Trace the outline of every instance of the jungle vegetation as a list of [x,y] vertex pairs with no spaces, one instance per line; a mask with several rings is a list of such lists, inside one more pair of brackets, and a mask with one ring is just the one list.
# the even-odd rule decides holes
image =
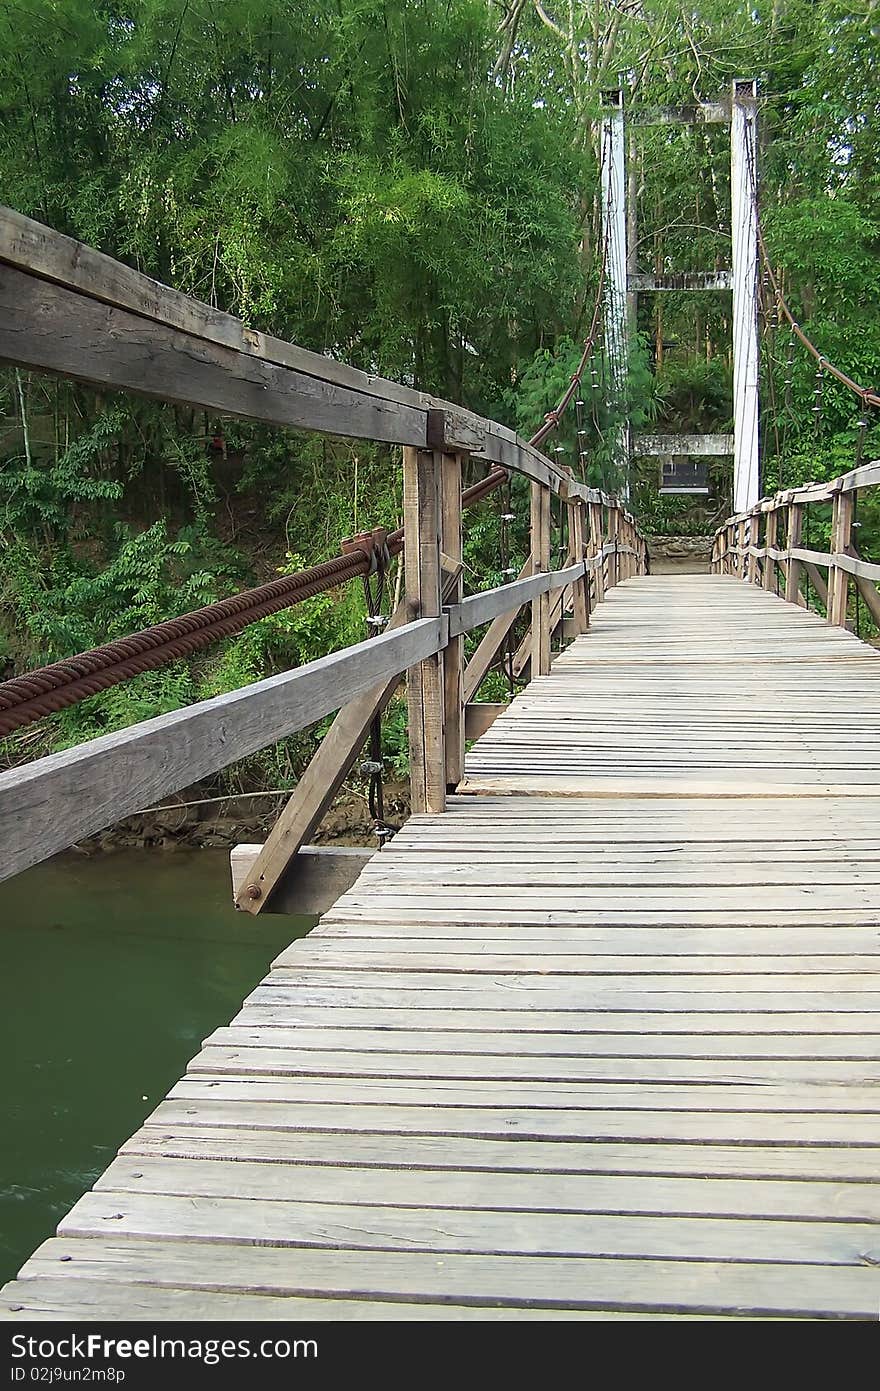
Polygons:
[[[0,196],[3,202],[281,337],[442,395],[530,432],[570,376],[596,291],[599,226],[596,122],[602,90],[624,81],[627,103],[684,104],[725,94],[734,76],[756,76],[760,93],[760,198],[768,245],[794,311],[825,354],[863,382],[880,383],[880,9],[873,0],[569,0],[2,0],[0,4]],[[0,378],[0,676],[27,670],[332,554],[353,531],[399,520],[399,461],[388,448],[257,428],[6,368]],[[363,636],[363,596],[353,586],[264,620],[218,649],[110,690],[6,741],[6,759],[27,758],[256,678]],[[642,270],[681,271],[729,265],[729,157],[725,126],[641,128],[630,148]],[[668,429],[726,429],[731,413],[729,295],[642,295],[628,388],[633,418]],[[762,323],[764,489],[835,475],[854,465],[860,403],[829,382],[815,411],[815,368],[768,309]],[[729,512],[730,480],[719,470],[708,507],[658,497],[653,469],[637,478],[635,508],[649,532],[709,531]],[[567,458],[593,481],[614,487],[601,350],[591,364],[587,458],[581,461],[572,424],[559,433]],[[466,550],[472,585],[498,581],[498,504],[489,500],[471,515]],[[240,787],[295,779],[308,744],[298,740],[235,772]],[[389,757],[404,759],[402,713],[387,732]],[[865,555],[880,525],[868,503],[860,517]],[[880,455],[880,432],[871,424],[862,445],[865,458]]]

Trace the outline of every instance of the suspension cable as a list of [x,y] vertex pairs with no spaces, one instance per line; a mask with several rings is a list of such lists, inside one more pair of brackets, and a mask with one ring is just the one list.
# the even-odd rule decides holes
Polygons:
[[747,161],[755,218],[757,242],[761,258],[772,287],[778,308],[797,338],[819,365],[820,369],[833,377],[858,397],[866,405],[880,409],[880,391],[861,385],[830,361],[812,341],[796,319],[784,295],[769,254],[760,217],[757,175],[751,149],[747,145]]

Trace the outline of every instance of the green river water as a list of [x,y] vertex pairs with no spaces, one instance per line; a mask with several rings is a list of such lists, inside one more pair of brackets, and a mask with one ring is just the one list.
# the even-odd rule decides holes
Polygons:
[[227,1022],[283,945],[308,931],[313,919],[241,915],[232,910],[227,851],[172,852],[131,851],[90,858],[62,856],[0,885],[0,1003],[4,1095],[0,1173],[0,1283],[11,1276],[112,1159],[118,1147],[156,1106],[210,1031]]

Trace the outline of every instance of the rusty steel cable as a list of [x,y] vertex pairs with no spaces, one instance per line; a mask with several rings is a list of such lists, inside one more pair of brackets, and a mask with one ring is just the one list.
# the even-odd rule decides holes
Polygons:
[[[367,549],[354,549],[308,569],[233,596],[88,651],[0,683],[0,737],[145,672],[159,668],[239,632],[256,621],[370,572],[371,558]],[[507,476],[505,469],[495,468],[462,494],[463,506],[473,505],[500,486]],[[399,555],[403,548],[403,529],[387,536],[388,554]]]
[[[371,547],[357,545],[335,557],[300,572],[241,593],[103,645],[0,683],[0,739],[47,715],[58,712],[133,677],[174,662],[238,632],[265,617],[372,572]],[[535,448],[556,426],[574,396],[593,347],[601,307],[605,265],[604,239],[599,281],[590,327],[578,369],[560,400],[528,443]],[[462,507],[474,506],[504,484],[510,476],[506,468],[496,465],[482,478],[462,492]],[[402,527],[385,536],[388,557],[400,555],[405,544]]]
[[880,390],[862,385],[830,361],[811,340],[798,323],[786,300],[774,268],[766,243],[760,215],[757,173],[751,151],[747,148],[747,163],[755,221],[756,238],[759,254],[774,294],[778,313],[782,314],[792,332],[818,364],[820,371],[826,372],[858,397],[865,405],[880,409]]
[[130,678],[179,659],[239,631],[262,618],[367,573],[370,567],[369,556],[359,551],[337,557],[303,571],[231,597],[102,646],[0,683],[0,738],[48,714],[57,712]]

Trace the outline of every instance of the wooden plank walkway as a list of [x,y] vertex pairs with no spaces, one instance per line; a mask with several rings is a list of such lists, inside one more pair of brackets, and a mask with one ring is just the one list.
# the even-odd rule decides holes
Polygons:
[[2,1295],[7,1316],[18,1318],[540,1319],[752,1316],[877,1318],[880,1305],[880,906],[880,665],[874,651],[811,615],[731,578],[659,577],[627,581],[594,614],[593,627],[522,693],[470,753],[466,781],[445,817],[414,817],[307,939],[285,950],[229,1027],[218,1028],[165,1100]]

